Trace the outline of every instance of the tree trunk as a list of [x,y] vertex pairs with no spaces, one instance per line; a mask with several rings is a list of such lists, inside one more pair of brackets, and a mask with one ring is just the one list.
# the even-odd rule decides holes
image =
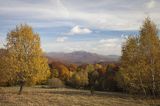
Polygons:
[[139,72],[139,75],[140,85],[142,88],[143,92],[146,98],[147,94],[146,91],[144,87],[144,85],[142,79],[141,72]]
[[150,59],[151,65],[151,70],[150,68],[151,72],[152,76],[151,74],[152,78],[152,94],[155,99],[155,92],[156,88],[155,77],[155,72],[154,63],[155,63],[153,59],[152,58]]
[[154,99],[155,97],[155,92],[156,88],[155,77],[155,72],[152,70],[151,69],[152,75],[152,92]]
[[90,90],[92,96],[94,93],[94,87],[92,86]]
[[23,86],[25,85],[21,84],[20,85],[19,93],[17,94],[21,95],[22,94]]
[[22,93],[23,88],[25,84],[25,81],[20,81],[20,85],[19,83],[20,86],[19,93],[17,94],[21,95]]

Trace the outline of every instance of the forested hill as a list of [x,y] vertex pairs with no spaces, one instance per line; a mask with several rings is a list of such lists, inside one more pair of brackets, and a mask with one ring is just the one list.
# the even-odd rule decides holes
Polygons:
[[121,56],[114,55],[110,55],[104,56],[106,55],[101,55],[94,53],[87,52],[83,51],[77,51],[70,53],[56,52],[52,52],[44,54],[46,55],[47,58],[48,56],[49,61],[52,61],[52,58],[55,62],[55,60],[67,63],[82,64],[90,64],[102,62],[118,62],[120,57]]

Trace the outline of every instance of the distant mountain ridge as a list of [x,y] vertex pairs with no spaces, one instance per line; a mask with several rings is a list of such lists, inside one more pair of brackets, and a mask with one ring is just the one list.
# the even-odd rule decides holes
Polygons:
[[50,62],[52,58],[55,61],[59,61],[67,63],[83,64],[90,64],[102,62],[118,62],[120,58],[120,56],[114,55],[109,55],[107,56],[101,55],[94,53],[87,52],[83,51],[77,51],[69,53],[57,52],[51,52],[44,54],[49,58]]

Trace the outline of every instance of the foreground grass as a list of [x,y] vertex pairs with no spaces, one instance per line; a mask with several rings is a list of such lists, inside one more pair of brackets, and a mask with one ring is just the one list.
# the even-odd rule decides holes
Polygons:
[[48,89],[36,87],[25,87],[22,95],[18,95],[17,93],[19,88],[17,87],[0,87],[0,106],[149,106],[147,102],[145,100],[137,99],[134,97],[129,96],[127,95],[116,93],[110,93],[94,92],[96,93],[92,96],[89,91],[83,90],[65,89],[67,88],[61,89]]

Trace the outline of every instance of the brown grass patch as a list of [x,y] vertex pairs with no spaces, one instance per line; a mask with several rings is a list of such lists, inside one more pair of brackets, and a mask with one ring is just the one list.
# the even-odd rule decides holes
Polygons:
[[112,93],[104,92],[106,93],[99,92],[95,92],[95,93],[92,97],[89,91],[85,90],[65,89],[67,88],[55,89],[48,89],[36,87],[25,87],[22,95],[18,95],[18,87],[1,87],[0,90],[0,106],[147,106],[148,104],[143,100],[134,98],[130,96],[122,94],[116,93]]

